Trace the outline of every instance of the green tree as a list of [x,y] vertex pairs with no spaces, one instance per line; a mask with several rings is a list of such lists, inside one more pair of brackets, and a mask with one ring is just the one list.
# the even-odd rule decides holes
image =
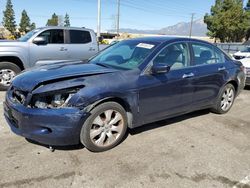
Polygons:
[[7,0],[6,7],[5,11],[3,11],[3,21],[2,23],[4,27],[10,31],[12,35],[15,35],[16,28],[15,15],[13,8],[13,4],[12,4],[11,0]]
[[[246,13],[248,18],[248,22],[250,22],[250,0],[248,0],[248,1],[245,8]],[[250,26],[247,30],[245,39],[248,40],[249,40],[250,36]]]
[[52,19],[48,19],[46,26],[58,26],[58,15],[57,15],[54,13],[51,18]]
[[250,10],[250,0],[248,0],[248,1],[245,8],[246,10]]
[[64,26],[66,27],[70,27],[70,19],[68,14],[66,13],[64,20]]
[[27,14],[26,10],[23,10],[22,13],[21,20],[19,25],[20,27],[19,31],[22,33],[26,33],[31,30],[30,18],[29,17]]
[[242,40],[245,36],[250,24],[248,20],[248,15],[244,9],[242,0],[216,0],[215,5],[211,7],[211,14],[206,14],[204,18],[204,21],[207,25],[208,31],[209,29],[208,36],[212,37],[216,39],[220,39],[221,42],[241,42]]
[[33,22],[30,26],[30,30],[34,30],[36,28],[36,24]]

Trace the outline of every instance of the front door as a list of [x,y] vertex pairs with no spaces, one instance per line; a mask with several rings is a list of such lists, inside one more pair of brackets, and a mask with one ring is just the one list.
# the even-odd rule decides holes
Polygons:
[[40,45],[35,44],[31,43],[30,46],[30,58],[31,66],[33,66],[38,63],[41,64],[48,63],[52,63],[58,60],[58,61],[63,60],[67,60],[68,58],[68,50],[65,45],[65,43],[64,30],[60,29],[51,29],[49,30],[43,31],[42,33],[37,36],[40,37],[44,37],[46,40],[46,44]]
[[193,69],[189,67],[190,63],[190,56],[188,44],[184,43],[174,43],[176,44],[169,45],[160,52],[153,61],[153,65],[165,63],[171,67],[169,73],[149,74],[142,75],[139,79],[140,86],[139,97],[139,107],[141,119],[143,119],[145,123],[152,122],[169,116],[187,111],[189,111],[189,108],[192,103],[193,85],[192,87]]

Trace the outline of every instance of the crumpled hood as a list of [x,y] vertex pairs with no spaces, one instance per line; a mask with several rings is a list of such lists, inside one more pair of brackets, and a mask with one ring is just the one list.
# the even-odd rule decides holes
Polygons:
[[93,64],[85,64],[82,62],[77,61],[79,62],[67,62],[59,63],[47,66],[43,66],[32,69],[25,72],[19,75],[13,80],[12,84],[14,87],[23,91],[27,91],[29,92],[41,85],[48,83],[58,82],[59,81],[72,79],[82,77],[91,76],[99,74],[111,73],[116,71],[115,69],[111,69],[100,66]]

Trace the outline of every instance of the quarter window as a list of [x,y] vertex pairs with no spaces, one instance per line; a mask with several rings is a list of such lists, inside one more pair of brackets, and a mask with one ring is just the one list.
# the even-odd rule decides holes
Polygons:
[[70,30],[70,43],[75,44],[82,44],[91,42],[91,37],[90,32],[86,31],[74,30]]
[[166,64],[170,66],[172,70],[173,69],[177,69],[182,68],[189,66],[189,54],[188,45],[185,43],[177,43],[168,46],[161,51],[154,60],[153,63],[156,64]]
[[194,53],[194,65],[197,66],[207,64],[223,63],[225,62],[225,58],[224,54],[215,48],[214,46],[205,44],[192,44],[192,48]]
[[49,30],[45,31],[38,35],[41,37],[44,37],[47,43],[50,44],[60,44],[64,43],[64,30],[58,29],[54,29],[56,30]]

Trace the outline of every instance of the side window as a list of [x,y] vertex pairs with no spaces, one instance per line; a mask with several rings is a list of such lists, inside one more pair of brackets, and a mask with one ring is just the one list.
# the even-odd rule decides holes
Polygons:
[[63,44],[64,42],[64,30],[58,29],[54,29],[56,30],[49,30],[45,31],[38,36],[45,37],[46,40],[48,44]]
[[223,55],[223,51],[222,53],[219,49],[216,49],[216,47],[214,47],[215,51],[216,62],[219,63],[225,63],[226,59],[224,53]]
[[225,58],[224,54],[215,48],[214,46],[205,44],[192,44],[192,48],[194,53],[194,64],[195,66],[207,64],[223,63],[225,62]]
[[170,66],[172,70],[173,69],[177,69],[187,67],[189,66],[189,62],[190,58],[189,54],[188,45],[185,43],[177,43],[168,46],[161,51],[156,57],[153,62],[155,64],[166,64]]
[[76,30],[70,30],[70,43],[73,44],[81,44],[90,43],[92,41],[91,38],[90,32],[86,31]]

